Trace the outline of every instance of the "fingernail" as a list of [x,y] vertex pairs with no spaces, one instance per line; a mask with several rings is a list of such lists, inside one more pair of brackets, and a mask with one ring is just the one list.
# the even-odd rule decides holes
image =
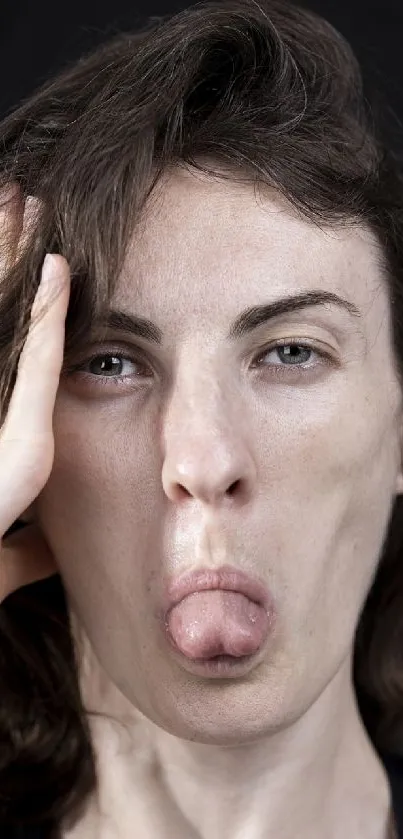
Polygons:
[[55,275],[54,270],[54,264],[51,253],[46,253],[42,266],[40,281],[37,291],[36,298],[34,302],[34,307],[33,312],[37,310],[42,302],[46,302],[50,292],[51,287],[54,285],[54,279]]
[[44,286],[48,286],[53,281],[55,262],[52,253],[46,253],[43,265],[42,274],[42,281]]

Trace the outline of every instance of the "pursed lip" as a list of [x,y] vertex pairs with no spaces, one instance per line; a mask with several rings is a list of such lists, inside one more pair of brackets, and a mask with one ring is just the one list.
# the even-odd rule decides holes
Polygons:
[[225,565],[218,568],[202,567],[185,572],[173,579],[167,584],[163,597],[163,612],[165,620],[170,610],[188,595],[202,591],[217,589],[239,592],[260,605],[268,612],[272,601],[272,596],[266,585],[262,581],[240,569],[230,565]]

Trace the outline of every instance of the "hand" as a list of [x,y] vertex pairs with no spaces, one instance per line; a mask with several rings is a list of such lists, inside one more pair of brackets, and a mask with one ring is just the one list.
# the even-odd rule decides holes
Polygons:
[[[49,479],[54,459],[53,413],[63,360],[65,323],[70,292],[70,271],[65,257],[55,254],[44,261],[38,289],[31,312],[30,328],[18,364],[17,375],[5,421],[0,429],[0,603],[12,592],[27,584],[54,574],[58,571],[51,551],[39,527],[34,524],[3,538],[10,527],[34,501]],[[24,202],[17,186],[14,194],[5,201],[0,192],[0,243],[4,243],[8,235],[21,246],[29,213],[25,212],[27,203],[37,201],[31,197]],[[0,252],[4,254],[3,245]],[[0,278],[2,273],[0,261]]]

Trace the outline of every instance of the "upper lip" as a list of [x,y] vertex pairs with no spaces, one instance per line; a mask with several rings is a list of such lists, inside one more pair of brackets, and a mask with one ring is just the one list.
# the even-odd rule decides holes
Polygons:
[[271,598],[269,590],[262,581],[240,569],[230,565],[225,565],[218,568],[201,567],[185,572],[171,581],[167,586],[164,601],[164,608],[165,614],[187,596],[194,593],[211,589],[217,589],[234,591],[245,595],[251,600],[259,604],[268,610]]

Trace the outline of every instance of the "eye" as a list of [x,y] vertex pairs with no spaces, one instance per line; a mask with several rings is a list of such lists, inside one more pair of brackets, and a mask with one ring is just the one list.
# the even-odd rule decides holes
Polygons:
[[[105,353],[99,353],[70,368],[67,372],[68,375],[79,375],[80,379],[88,380],[92,383],[96,382],[96,386],[102,386],[110,382],[120,384],[127,384],[130,380],[142,378],[145,370],[149,369],[143,359],[139,358],[134,354],[129,355],[118,350]],[[130,366],[136,367],[140,372],[130,374]],[[121,372],[122,368],[127,370],[125,374]],[[87,372],[89,368],[91,372]],[[99,375],[97,371],[101,371]]]
[[[330,353],[320,350],[312,344],[295,340],[284,339],[276,344],[266,347],[264,351],[260,351],[258,356],[255,357],[255,366],[268,368],[273,367],[283,373],[287,374],[290,367],[291,368],[303,371],[310,370],[319,366],[317,362],[306,365],[307,360],[314,354],[321,359],[320,364],[324,362],[329,363],[332,358]],[[280,363],[262,363],[262,359],[266,359],[277,353],[277,359],[280,359]]]

